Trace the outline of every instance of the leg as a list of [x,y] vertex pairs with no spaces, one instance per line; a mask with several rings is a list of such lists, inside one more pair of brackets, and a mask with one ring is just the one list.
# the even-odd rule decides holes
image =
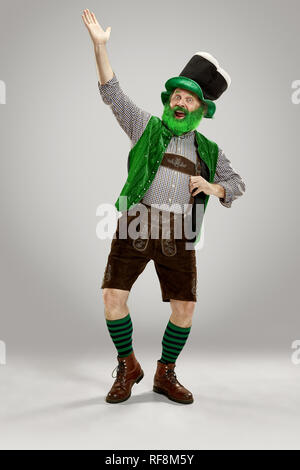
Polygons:
[[120,319],[126,316],[130,312],[127,305],[127,301],[129,296],[129,290],[124,290],[113,288],[103,288],[102,291],[103,300],[105,308],[105,318],[108,320],[115,320]]
[[134,354],[132,346],[132,333],[133,329],[128,307],[126,303],[129,295],[129,291],[112,288],[103,288],[103,298],[105,306],[105,316],[108,329],[111,337],[118,351],[118,362],[116,379],[114,383],[106,397],[106,401],[110,403],[118,403],[127,400],[131,395],[131,389],[134,383],[138,383],[143,378],[144,374],[142,369]]
[[177,378],[174,370],[176,366],[175,363],[177,358],[184,346],[189,335],[192,323],[192,317],[195,307],[195,301],[185,301],[170,299],[172,312],[163,337],[162,344],[162,352],[161,359],[157,361],[157,369],[154,378],[153,391],[166,395],[170,399],[182,403],[193,403],[193,394],[181,384]]
[[185,344],[189,335],[192,323],[192,318],[194,311],[196,302],[192,301],[185,301],[170,299],[170,301],[172,312],[163,337],[162,344],[162,355],[160,361],[164,363],[174,363],[179,355]]
[[103,297],[105,308],[105,313],[106,323],[111,337],[117,349],[119,357],[124,357],[128,356],[133,352],[132,343],[132,333],[133,329],[128,307],[126,302],[129,295],[129,291],[112,288],[103,288]]
[[136,279],[145,268],[149,260],[147,254],[139,252],[133,248],[133,241],[129,239],[124,240],[116,238],[112,241],[110,254],[109,254],[101,286],[103,299],[105,308],[105,318],[110,335],[118,351],[118,356],[123,358],[133,353],[132,344],[132,324],[128,307],[127,302],[130,290]]
[[192,323],[192,318],[195,310],[196,302],[192,301],[185,301],[170,299],[171,309],[172,309],[172,313],[170,317],[170,321],[176,325],[183,328],[191,327]]
[[148,246],[141,251],[134,248],[136,240],[128,239],[118,239],[118,227],[116,233],[117,237],[113,239],[104,274],[101,287],[105,309],[105,317],[108,329],[112,339],[118,351],[119,357],[126,357],[133,353],[132,344],[132,324],[128,307],[127,302],[130,290],[133,284],[145,268],[150,259],[149,255],[150,253]]
[[164,333],[162,344],[162,353],[161,358],[157,362],[157,369],[154,378],[153,390],[158,393],[164,394],[171,400],[186,404],[194,402],[192,393],[183,386],[178,380],[174,371],[177,358],[184,346],[189,335],[192,323],[192,318],[194,311],[197,298],[196,296],[197,276],[196,259],[195,250],[186,250],[185,239],[176,239],[171,237],[168,241],[161,238],[158,243],[154,264],[160,283],[162,294],[162,301],[169,302],[172,309],[172,313]]
[[116,403],[127,400],[131,395],[131,389],[134,383],[138,383],[143,378],[144,374],[140,364],[136,358],[132,346],[132,334],[133,330],[132,323],[127,302],[130,290],[135,281],[144,269],[149,260],[146,248],[142,251],[135,248],[135,240],[118,238],[119,223],[118,223],[116,234],[116,238],[112,240],[110,252],[101,285],[105,310],[105,317],[107,326],[111,337],[118,352],[117,360],[118,360],[117,372],[114,383],[106,397],[106,401],[110,403]]

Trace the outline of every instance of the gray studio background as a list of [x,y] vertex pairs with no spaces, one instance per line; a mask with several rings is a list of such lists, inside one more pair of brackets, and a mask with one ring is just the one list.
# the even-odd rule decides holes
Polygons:
[[[295,1],[192,1],[184,5],[180,2],[145,2],[19,1],[1,2],[0,52],[1,56],[0,79],[6,83],[6,104],[1,104],[1,339],[6,342],[8,352],[84,351],[115,352],[105,327],[100,285],[110,246],[110,240],[100,241],[96,235],[98,204],[115,202],[126,179],[126,166],[130,143],[108,106],[103,103],[98,91],[95,60],[91,40],[81,18],[82,9],[87,8],[94,11],[102,27],[113,26],[108,47],[110,61],[124,91],[140,106],[161,117],[162,108],[160,94],[167,79],[178,74],[194,52],[201,50],[213,54],[232,79],[231,88],[218,100],[215,120],[204,120],[198,130],[219,144],[246,183],[246,193],[227,210],[212,196],[206,213],[204,248],[198,252],[198,298],[191,338],[187,347],[196,354],[198,348],[225,349],[283,349],[289,354],[291,342],[299,336],[298,293],[298,224],[299,126],[300,106],[292,102],[292,81],[299,79],[299,2]],[[133,286],[129,302],[135,330],[134,341],[139,350],[147,345],[156,357],[160,350],[161,336],[170,312],[170,305],[162,303],[158,279],[151,261]]]
[[[0,151],[1,259],[0,352],[6,343],[6,365],[0,363],[0,449],[258,449],[299,448],[299,352],[292,350],[300,344],[298,242],[300,77],[299,34],[299,1],[258,0],[164,1],[106,1],[0,0]],[[162,303],[159,283],[152,260],[134,284],[128,302],[133,323],[133,347],[145,373],[143,381],[134,388],[131,399],[116,406],[104,402],[112,383],[117,353],[107,331],[100,287],[112,240],[101,241],[96,235],[98,205],[114,204],[126,180],[130,141],[99,94],[93,45],[81,17],[84,8],[94,11],[102,27],[113,27],[107,49],[113,69],[124,91],[141,107],[155,115],[162,116],[161,92],[167,79],[178,74],[196,51],[208,51],[231,76],[232,85],[217,102],[215,120],[203,120],[198,130],[219,144],[246,185],[246,193],[226,209],[211,195],[205,216],[204,246],[197,254],[198,278],[198,300],[189,339],[176,364],[179,381],[193,392],[195,401],[191,406],[177,404],[152,391],[153,376],[161,351],[161,339],[171,312],[169,303]]]

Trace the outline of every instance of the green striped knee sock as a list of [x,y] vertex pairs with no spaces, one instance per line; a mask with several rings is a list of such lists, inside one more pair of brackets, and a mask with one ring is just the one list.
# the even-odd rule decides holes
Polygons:
[[111,337],[117,349],[119,357],[125,357],[130,355],[133,351],[132,344],[132,334],[133,328],[131,319],[129,314],[125,317],[120,319],[114,320],[106,320],[107,326]]
[[167,363],[175,363],[177,358],[184,346],[189,335],[191,327],[183,328],[178,326],[174,324],[169,320],[163,337],[162,344],[162,354],[160,362]]

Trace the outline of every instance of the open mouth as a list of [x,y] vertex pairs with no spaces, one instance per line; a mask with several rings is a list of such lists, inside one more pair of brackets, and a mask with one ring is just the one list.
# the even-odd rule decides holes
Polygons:
[[180,111],[177,111],[176,109],[175,113],[174,113],[176,118],[179,119],[183,119],[185,117],[185,113]]

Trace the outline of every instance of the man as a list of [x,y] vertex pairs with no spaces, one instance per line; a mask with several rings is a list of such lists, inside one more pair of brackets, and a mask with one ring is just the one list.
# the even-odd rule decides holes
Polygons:
[[[198,206],[204,213],[210,195],[218,197],[221,204],[229,208],[234,200],[245,192],[245,185],[240,176],[231,166],[222,149],[196,130],[203,117],[212,118],[216,109],[215,101],[230,85],[230,77],[219,65],[215,58],[207,53],[196,53],[178,77],[171,78],[165,83],[166,90],[160,95],[165,108],[161,119],[139,108],[123,91],[110,65],[105,45],[110,37],[111,27],[103,30],[92,12],[84,10],[82,17],[93,42],[97,67],[99,91],[104,103],[110,106],[121,127],[130,138],[132,146],[128,158],[128,175],[127,180],[115,205],[122,213],[117,225],[116,236],[112,242],[102,283],[106,322],[109,332],[118,352],[118,362],[116,379],[105,399],[111,404],[127,400],[131,395],[132,386],[143,378],[144,372],[134,353],[132,345],[132,323],[127,303],[130,289],[149,261],[153,260],[162,291],[162,300],[170,303],[172,312],[163,336],[161,357],[157,362],[157,368],[154,378],[153,391],[166,395],[171,400],[185,404],[193,403],[193,394],[179,382],[174,371],[176,361],[189,336],[196,302],[197,278],[195,249],[186,249],[190,237],[185,234],[177,240],[175,233],[176,222],[192,221],[193,230],[198,225],[193,242],[197,242],[200,236]],[[161,232],[162,226],[160,216],[156,227],[159,233],[158,238],[152,238],[152,218],[151,223],[151,238],[149,235],[150,220],[138,224],[147,231],[147,236],[133,237],[129,234],[124,240],[119,236],[122,223],[125,219],[129,227],[136,217],[128,211],[138,203],[146,209],[146,214],[157,210],[160,215],[168,213],[172,222],[171,231],[166,238]],[[121,211],[122,197],[126,198],[126,210]]]

